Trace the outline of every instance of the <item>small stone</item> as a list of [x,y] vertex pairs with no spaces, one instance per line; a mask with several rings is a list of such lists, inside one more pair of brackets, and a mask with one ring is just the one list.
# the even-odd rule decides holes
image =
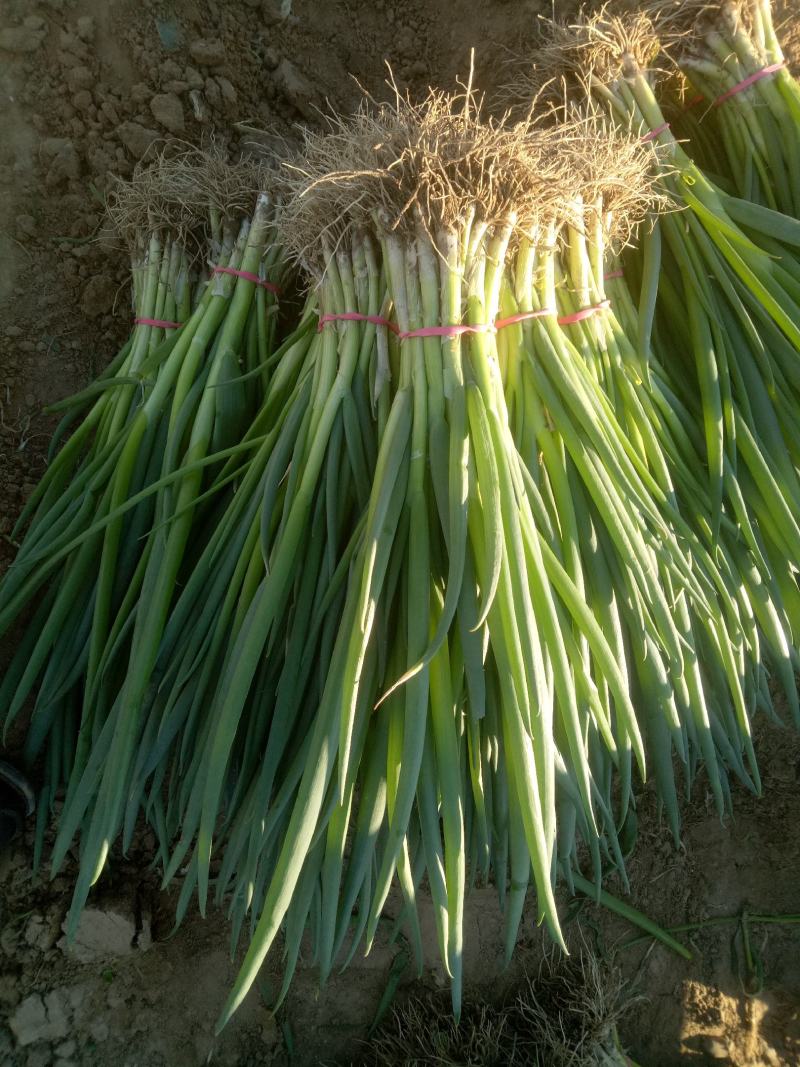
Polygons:
[[42,42],[44,34],[41,30],[24,25],[19,27],[6,27],[0,31],[0,49],[17,55],[33,53],[38,49]]
[[159,140],[160,134],[155,130],[149,129],[136,122],[126,122],[119,125],[117,132],[119,138],[131,154],[138,159],[144,156],[154,141]]
[[226,55],[223,43],[219,38],[195,40],[191,43],[189,49],[190,54],[195,61],[201,65],[208,66],[216,66],[225,62]]
[[16,325],[10,325],[5,328],[5,336],[13,338],[21,336],[23,332],[22,328]]
[[264,52],[264,65],[270,70],[275,70],[280,62],[280,56],[277,50],[273,47],[267,47]]
[[189,88],[188,82],[179,79],[167,81],[163,87],[165,92],[172,93],[179,95],[187,91]]
[[178,96],[170,92],[155,94],[150,101],[150,109],[157,122],[173,134],[180,134],[185,130],[185,124],[183,106]]
[[34,15],[28,15],[23,21],[23,26],[33,30],[44,30],[46,26],[45,19],[40,16]]
[[80,38],[85,41],[90,41],[94,38],[95,32],[95,19],[91,16],[83,16],[78,18],[77,23],[77,31]]
[[[70,945],[64,937],[58,944],[65,954],[82,962],[86,962],[126,955],[135,951],[134,940],[136,933],[136,927],[132,916],[112,910],[102,910],[98,908],[85,908],[82,913],[74,940]],[[99,280],[111,285],[110,281],[101,277]]]
[[62,1058],[69,1058],[77,1051],[77,1045],[76,1041],[72,1039],[68,1039],[56,1048],[56,1055]]
[[192,89],[189,94],[190,103],[191,103],[194,116],[197,122],[204,124],[208,122],[210,117],[208,107],[202,93],[197,89]]

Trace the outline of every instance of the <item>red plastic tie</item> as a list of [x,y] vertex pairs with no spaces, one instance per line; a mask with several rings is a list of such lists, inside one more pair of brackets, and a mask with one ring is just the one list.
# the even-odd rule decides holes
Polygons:
[[398,332],[396,325],[388,320],[379,316],[367,315],[351,312],[336,314],[327,314],[320,316],[317,329],[321,332],[325,324],[329,322],[340,321],[354,321],[365,322],[385,327],[395,333]]
[[658,137],[662,133],[670,129],[670,123],[666,122],[645,134],[640,139],[642,143],[648,142]]
[[576,312],[566,316],[562,316],[558,318],[559,325],[569,325],[577,323],[589,317],[598,311],[606,309],[610,306],[610,300],[606,299],[596,305],[584,308]]
[[338,314],[324,315],[320,317],[319,327],[320,331],[326,322],[333,321],[362,321],[384,326],[397,336],[399,340],[414,338],[437,337],[447,337],[451,338],[470,333],[479,333],[492,332],[497,328],[495,324],[478,324],[474,325],[464,324],[425,327],[408,331],[401,331],[395,323],[381,317],[350,312]]
[[604,280],[608,280],[623,277],[624,275],[624,270],[618,269],[604,274]]
[[538,318],[553,314],[552,309],[544,308],[539,310],[522,312],[503,319],[495,321],[495,328],[498,329],[524,321]]
[[[326,323],[338,321],[351,321],[364,322],[386,327],[400,339],[435,337],[453,338],[472,333],[474,334],[492,332],[517,323],[556,314],[552,309],[544,308],[538,310],[522,312],[490,323],[478,324],[460,324],[426,327],[408,331],[400,331],[396,324],[382,317],[352,312],[322,315],[319,319],[318,330],[321,331]],[[566,316],[558,317],[557,322],[561,325],[567,325],[579,322],[610,306],[610,300],[606,299],[598,304],[585,308]],[[621,276],[623,272],[619,270],[605,277]]]
[[144,325],[158,328],[171,329],[178,329],[183,324],[175,322],[148,318],[137,318],[133,321],[138,325]]
[[716,99],[713,103],[715,107],[719,106],[733,96],[745,90],[763,78],[777,72],[785,66],[785,61],[781,61],[765,67],[741,81]]
[[493,332],[497,325],[484,323],[475,325],[461,324],[425,327],[409,331],[396,331],[400,340],[411,338],[440,337],[452,338],[471,333],[480,333]]
[[252,282],[277,295],[281,293],[281,287],[276,284],[260,278],[259,276],[253,273],[222,266],[215,266],[213,273],[225,274],[239,277]]
[[686,111],[690,110],[699,104],[702,103],[705,98],[702,93],[698,93],[687,102],[684,105],[683,110]]

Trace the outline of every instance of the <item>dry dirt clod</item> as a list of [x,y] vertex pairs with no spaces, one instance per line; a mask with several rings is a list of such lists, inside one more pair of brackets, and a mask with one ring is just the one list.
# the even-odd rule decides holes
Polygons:
[[81,302],[81,311],[88,317],[94,319],[110,311],[113,307],[116,291],[116,285],[107,275],[98,275],[89,279],[83,291]]
[[222,99],[220,90],[216,82],[213,78],[210,77],[205,80],[204,89],[205,97],[213,109],[221,109]]
[[236,90],[232,83],[226,78],[221,76],[217,76],[216,81],[221,93],[223,101],[232,109],[236,107],[238,98]]
[[719,1040],[715,1038],[708,1038],[705,1043],[708,1056],[714,1060],[723,1061],[729,1060],[729,1053],[727,1047]]
[[150,109],[156,121],[170,132],[177,135],[181,134],[185,128],[183,105],[177,95],[171,91],[154,95],[150,101]]
[[[32,916],[26,925],[24,937],[27,944],[40,952],[47,952],[54,946],[58,935],[58,922],[53,920],[51,916],[37,914]],[[37,398],[33,398],[35,404]]]
[[45,180],[45,184],[49,187],[55,187],[68,180],[79,178],[81,169],[80,158],[74,144],[66,138],[49,138],[42,142],[41,148],[42,156],[50,161]]
[[134,158],[141,159],[155,141],[159,139],[160,135],[156,130],[147,128],[136,121],[123,122],[118,128],[117,133],[119,138]]
[[41,46],[46,31],[24,24],[19,27],[7,27],[0,30],[0,50],[19,55],[33,53]]
[[189,50],[192,57],[197,63],[207,66],[216,66],[225,62],[226,54],[223,42],[218,38],[211,39],[201,39],[193,41],[190,45]]
[[307,119],[313,120],[318,116],[313,106],[313,101],[316,94],[312,85],[307,79],[289,59],[284,58],[279,63],[274,75],[275,82],[289,103],[294,107]]
[[69,1021],[64,1003],[58,991],[54,990],[43,999],[39,993],[32,994],[23,1000],[10,1019],[9,1026],[17,1041],[22,1047],[38,1041],[52,1041],[61,1040],[66,1037],[69,1031]]
[[72,101],[73,105],[78,112],[87,113],[93,105],[93,100],[91,92],[87,89],[83,89],[74,94]]
[[197,89],[203,88],[204,80],[203,75],[195,68],[191,66],[186,66],[183,72],[182,78],[186,81],[190,88]]
[[76,92],[82,89],[86,90],[91,88],[95,81],[95,77],[87,66],[83,65],[70,67],[66,75],[66,81],[72,91]]
[[82,16],[77,19],[76,27],[79,37],[84,41],[88,42],[93,40],[95,35],[95,19],[91,16]]
[[58,946],[65,954],[81,962],[88,962],[128,955],[136,951],[138,947],[134,942],[137,931],[133,916],[120,910],[87,908],[82,913],[74,941],[69,944],[65,936],[58,942]]

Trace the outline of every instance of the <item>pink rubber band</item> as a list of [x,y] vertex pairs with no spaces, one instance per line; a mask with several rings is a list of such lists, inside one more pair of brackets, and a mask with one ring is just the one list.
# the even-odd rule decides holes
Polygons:
[[144,325],[158,328],[171,329],[177,329],[181,327],[182,323],[146,318],[137,318],[133,321],[138,325]]
[[[487,324],[461,324],[425,327],[409,331],[400,331],[396,324],[382,317],[352,312],[322,315],[319,319],[318,330],[321,331],[326,323],[338,321],[351,321],[364,322],[386,327],[401,340],[412,338],[441,337],[452,338],[467,334],[492,332],[514,324],[555,314],[552,309],[546,308],[538,310],[522,312]],[[567,325],[577,323],[610,306],[610,300],[606,299],[598,304],[587,307],[569,315],[557,317],[558,325]],[[622,276],[623,272],[619,271],[606,276],[611,277]]]
[[605,274],[604,276],[604,280],[608,280],[623,277],[624,275],[624,270],[618,269]]
[[401,341],[408,338],[443,337],[452,338],[471,333],[478,333],[493,332],[496,328],[496,324],[479,324],[475,325],[463,324],[426,327],[409,331],[397,331],[397,335]]
[[666,122],[652,130],[640,138],[641,142],[644,143],[648,142],[658,137],[662,133],[670,129],[670,123]]
[[568,325],[577,323],[589,317],[598,311],[606,309],[610,306],[610,301],[606,299],[598,304],[584,308],[572,314],[558,318],[559,325]]
[[368,315],[352,312],[346,312],[346,313],[322,315],[319,319],[318,326],[318,330],[321,331],[326,323],[337,321],[356,321],[365,322],[386,327],[394,333],[398,332],[395,324],[386,319],[379,316]]
[[763,78],[777,72],[785,66],[785,62],[781,61],[765,67],[739,82],[726,92],[720,96],[713,102],[713,106],[719,106],[733,96],[745,90]]
[[281,293],[281,288],[274,283],[261,279],[257,274],[228,267],[216,266],[212,272],[239,277],[252,282],[277,295]]
[[553,309],[545,308],[540,310],[532,311],[522,312],[503,319],[497,320],[494,325],[497,330],[520,322],[538,318],[553,314]]
[[698,93],[697,95],[692,98],[684,105],[683,110],[686,111],[690,110],[702,102],[705,98],[703,94]]

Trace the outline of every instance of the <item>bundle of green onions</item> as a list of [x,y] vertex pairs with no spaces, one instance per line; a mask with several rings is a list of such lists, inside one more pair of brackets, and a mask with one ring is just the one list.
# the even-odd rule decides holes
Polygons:
[[769,0],[744,0],[711,4],[698,2],[656,8],[655,24],[665,51],[674,56],[689,85],[678,113],[677,128],[690,138],[691,150],[701,164],[716,172],[722,162],[723,184],[730,183],[739,197],[800,218],[800,88],[789,72],[774,28]]
[[[123,722],[122,736],[132,729],[178,576],[207,538],[214,506],[203,501],[202,490],[231,448],[237,449],[263,393],[274,332],[274,293],[286,267],[272,236],[272,208],[262,195],[251,220],[243,204],[253,205],[257,169],[248,164],[232,168],[196,152],[172,161],[163,159],[117,190],[110,212],[119,230],[132,238],[135,318],[133,334],[98,382],[65,403],[67,412],[56,436],[77,424],[31,498],[16,528],[25,535],[16,558],[0,584],[0,630],[5,631],[32,602],[38,604],[0,686],[0,701],[8,730],[37,681],[39,687],[24,749],[30,762],[47,747],[36,861],[49,805],[62,783],[68,792],[55,862],[59,862],[99,788],[105,790],[92,822],[97,846],[94,875],[98,874],[119,819],[125,752],[118,752],[114,723]],[[212,262],[192,300],[197,243]],[[259,270],[276,278],[260,284]]]
[[[652,23],[643,15],[631,21],[605,12],[567,29],[555,27],[543,67],[577,72],[589,61],[589,87],[617,122],[637,131],[653,151],[653,161],[665,189],[682,212],[664,214],[645,243],[641,272],[632,281],[643,313],[640,347],[658,364],[671,395],[669,416],[678,419],[691,438],[697,425],[704,426],[704,455],[711,506],[710,549],[726,538],[734,573],[741,574],[760,632],[759,639],[783,685],[796,719],[798,710],[794,673],[797,662],[798,591],[795,576],[799,530],[796,518],[799,501],[797,420],[800,327],[798,229],[795,219],[723,193],[707,178],[673,137],[654,97],[658,43]],[[770,707],[763,682],[759,687],[758,702]]]

